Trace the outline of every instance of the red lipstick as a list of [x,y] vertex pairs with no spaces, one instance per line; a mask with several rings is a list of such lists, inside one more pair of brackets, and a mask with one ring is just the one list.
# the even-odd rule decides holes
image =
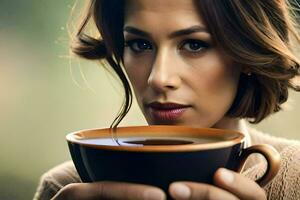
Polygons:
[[179,119],[183,114],[190,106],[176,103],[168,102],[164,103],[156,102],[152,102],[154,103],[147,104],[147,106],[149,109],[150,115],[155,119],[159,121],[173,121]]

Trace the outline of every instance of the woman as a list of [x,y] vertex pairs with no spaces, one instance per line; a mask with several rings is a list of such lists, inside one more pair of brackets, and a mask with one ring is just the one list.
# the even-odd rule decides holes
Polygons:
[[[294,47],[300,43],[300,39],[293,24],[289,8],[285,0],[253,1],[229,0],[224,1],[212,0],[150,0],[95,0],[90,3],[88,12],[79,30],[72,49],[77,55],[89,59],[105,59],[122,81],[126,98],[121,112],[111,126],[116,127],[129,110],[132,100],[130,85],[124,73],[125,70],[135,93],[138,104],[149,124],[161,124],[184,125],[237,130],[245,134],[248,144],[267,143],[273,145],[282,155],[282,165],[279,173],[266,187],[261,187],[254,181],[263,171],[263,163],[257,158],[252,158],[243,174],[224,169],[217,170],[214,177],[214,185],[191,182],[178,182],[170,184],[169,193],[174,199],[241,199],[245,200],[256,199],[300,199],[300,142],[272,137],[246,127],[243,118],[253,123],[258,123],[271,114],[281,110],[281,105],[288,99],[288,88],[299,90],[291,81],[299,72],[300,59],[296,57]],[[162,190],[153,186],[115,182],[81,183],[73,165],[69,162],[61,165],[45,174],[34,199],[165,199],[166,195]],[[95,39],[84,34],[84,28],[92,15],[102,39]]]

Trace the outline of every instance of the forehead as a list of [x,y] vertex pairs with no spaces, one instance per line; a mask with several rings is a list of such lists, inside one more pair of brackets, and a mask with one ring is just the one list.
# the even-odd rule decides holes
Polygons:
[[179,9],[184,10],[190,11],[194,11],[194,5],[192,0],[127,0],[126,3],[126,9],[136,10],[134,9],[141,10],[146,10],[152,12],[163,11],[170,11]]
[[[181,24],[183,23],[187,25],[203,24],[199,14],[199,11],[197,10],[193,0],[127,0],[125,8],[125,23],[145,23],[145,22],[149,23],[154,22],[158,23],[162,25],[171,25],[170,22],[177,24]],[[167,21],[169,23],[163,23]]]

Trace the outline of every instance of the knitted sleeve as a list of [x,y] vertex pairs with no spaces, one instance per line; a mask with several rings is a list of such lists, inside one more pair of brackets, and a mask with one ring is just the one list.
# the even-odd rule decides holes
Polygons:
[[62,188],[67,185],[71,183],[77,183],[81,182],[81,181],[72,162],[68,161],[52,169],[46,173],[41,177],[39,185],[35,194],[33,200],[49,200]]
[[[278,173],[273,180],[264,187],[268,197],[268,199],[273,200],[300,200],[300,145],[296,144],[287,147],[283,149],[280,153],[281,157],[281,163],[280,168]],[[243,174],[253,180],[255,180],[262,175],[266,167],[265,163],[261,162],[245,171]]]

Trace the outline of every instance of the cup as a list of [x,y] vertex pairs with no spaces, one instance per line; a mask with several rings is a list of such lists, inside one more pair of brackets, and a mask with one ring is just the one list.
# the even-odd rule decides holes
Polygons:
[[256,153],[262,154],[266,158],[268,165],[266,172],[257,182],[262,186],[268,183],[275,176],[279,169],[280,161],[279,153],[272,147],[268,145],[256,145],[245,148],[245,136],[237,131],[208,128],[198,128],[182,126],[136,126],[134,127],[121,127],[112,132],[112,129],[93,129],[80,131],[68,134],[66,137],[71,155],[76,168],[83,182],[110,181],[128,182],[146,184],[157,186],[168,192],[169,184],[176,181],[192,181],[213,184],[213,176],[216,170],[221,167],[236,171],[240,173],[249,154]]

